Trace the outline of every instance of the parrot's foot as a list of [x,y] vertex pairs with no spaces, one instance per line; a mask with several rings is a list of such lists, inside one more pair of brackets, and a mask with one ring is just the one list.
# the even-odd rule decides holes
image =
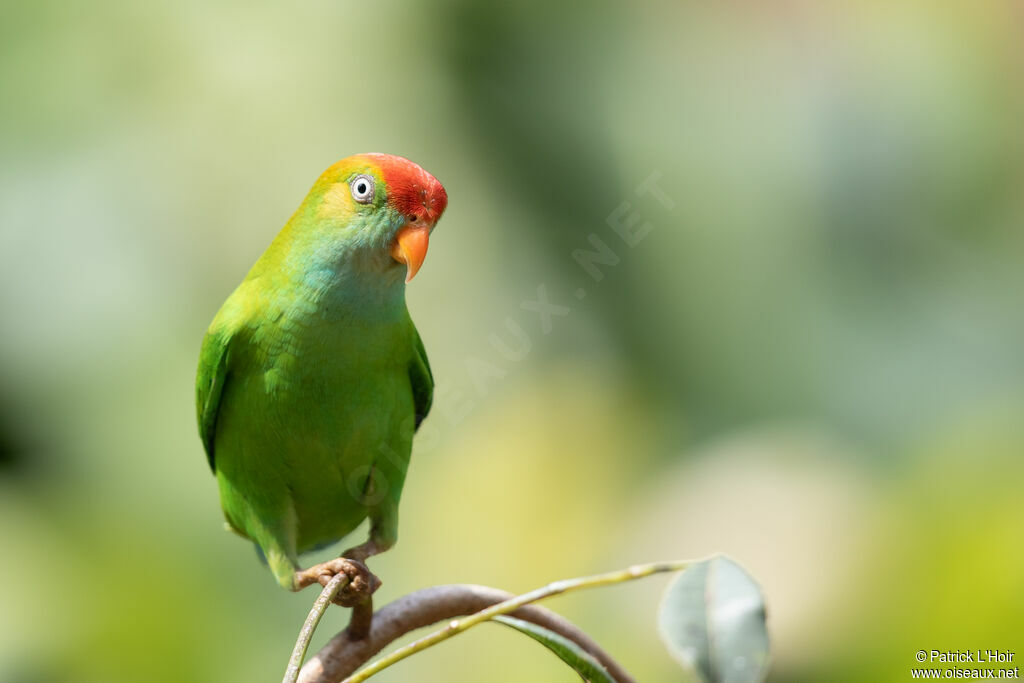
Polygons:
[[338,605],[345,607],[353,607],[367,601],[381,585],[380,579],[370,572],[363,562],[345,557],[340,557],[294,573],[293,588],[297,591],[315,583],[325,586],[336,574],[346,574],[349,578],[349,583],[340,590],[334,601]]

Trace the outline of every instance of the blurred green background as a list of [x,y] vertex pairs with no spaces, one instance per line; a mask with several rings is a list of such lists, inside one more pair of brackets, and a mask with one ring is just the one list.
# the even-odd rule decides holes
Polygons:
[[[522,592],[551,580],[646,561],[727,552],[759,578],[769,602],[775,681],[906,681],[917,649],[1024,648],[1024,9],[1016,1],[969,3],[773,0],[524,3],[509,7],[458,0],[363,3],[55,2],[5,3],[0,30],[0,682],[277,681],[313,595],[282,592],[245,542],[223,531],[216,489],[194,427],[193,380],[200,340],[212,316],[328,164],[355,152],[386,151],[410,157],[444,182],[451,202],[408,298],[438,379],[438,400],[417,444],[403,502],[400,543],[371,566],[385,579],[380,602],[428,584],[466,581]],[[389,670],[380,681],[571,681],[574,676],[544,650],[498,626],[486,626]],[[663,578],[550,602],[589,631],[644,682],[680,679],[654,632]],[[571,254],[592,247],[593,234],[620,258],[595,282]],[[635,213],[652,229],[631,248],[609,226],[609,218]],[[523,307],[539,288],[572,311],[549,322]],[[314,646],[345,624],[342,610],[331,610]],[[654,173],[664,197],[635,191]],[[522,353],[502,355],[492,336]]]

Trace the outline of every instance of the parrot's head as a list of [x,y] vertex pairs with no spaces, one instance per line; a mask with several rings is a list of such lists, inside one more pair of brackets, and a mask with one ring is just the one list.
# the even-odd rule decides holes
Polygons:
[[381,273],[390,279],[404,273],[406,283],[415,276],[424,261],[431,233],[447,205],[447,192],[437,179],[414,162],[389,154],[370,153],[351,156],[334,164],[322,174],[304,203],[305,214],[323,231],[318,238],[343,246],[343,251],[362,268]]

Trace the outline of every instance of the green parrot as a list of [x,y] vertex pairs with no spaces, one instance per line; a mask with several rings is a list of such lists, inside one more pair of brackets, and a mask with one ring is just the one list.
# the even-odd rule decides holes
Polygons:
[[[434,383],[424,347],[405,305],[405,287],[423,264],[430,234],[447,205],[447,192],[433,176],[408,159],[386,154],[360,154],[336,162],[319,177],[302,204],[217,313],[202,343],[196,382],[199,433],[217,482],[228,527],[257,544],[279,584],[294,591],[352,569],[349,560],[360,562],[391,547],[397,541],[398,507],[411,451],[413,434],[430,409]],[[367,517],[370,521],[369,539],[336,559],[302,571],[298,555],[334,543],[349,534]]]

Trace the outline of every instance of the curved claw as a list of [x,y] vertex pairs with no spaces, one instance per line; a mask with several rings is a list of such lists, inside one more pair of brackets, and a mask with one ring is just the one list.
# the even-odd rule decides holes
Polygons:
[[295,573],[294,584],[297,591],[315,583],[325,586],[336,574],[343,573],[349,577],[349,583],[340,591],[333,603],[346,607],[352,607],[366,601],[379,588],[382,583],[379,578],[370,572],[366,565],[357,560],[340,557]]

